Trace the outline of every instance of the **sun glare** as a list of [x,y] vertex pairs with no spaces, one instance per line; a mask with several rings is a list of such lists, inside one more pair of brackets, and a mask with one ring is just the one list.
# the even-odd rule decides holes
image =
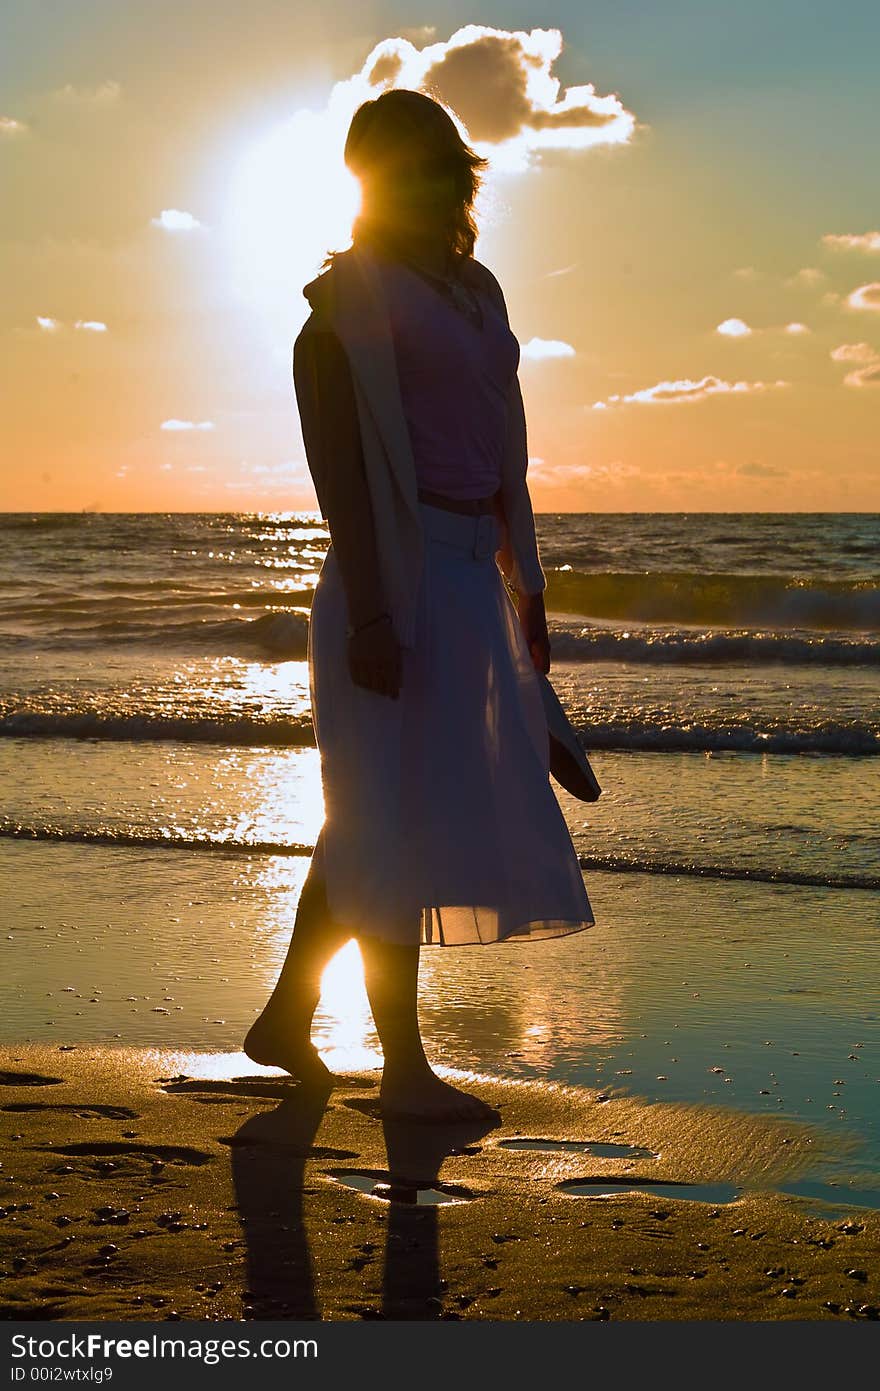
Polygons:
[[227,226],[240,294],[272,315],[276,311],[289,320],[291,309],[306,311],[300,295],[303,283],[317,272],[328,249],[348,245],[360,198],[360,186],[344,165],[342,151],[348,122],[338,113],[303,110],[266,132],[244,149],[230,178]]
[[353,1071],[381,1066],[381,1056],[365,988],[362,958],[356,942],[351,940],[330,962],[323,974],[321,1000],[316,1017],[313,1037],[323,1059],[332,1070]]

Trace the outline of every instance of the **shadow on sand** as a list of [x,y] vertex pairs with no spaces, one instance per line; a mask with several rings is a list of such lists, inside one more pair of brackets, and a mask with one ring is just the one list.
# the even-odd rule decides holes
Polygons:
[[[280,1103],[276,1108],[250,1118],[228,1138],[237,1206],[247,1248],[247,1284],[243,1299],[246,1318],[320,1319],[304,1198],[316,1185],[336,1181],[358,1190],[387,1217],[381,1309],[365,1296],[361,1316],[429,1320],[443,1315],[437,1208],[444,1200],[466,1201],[467,1191],[439,1181],[440,1170],[446,1158],[474,1144],[496,1127],[492,1122],[423,1123],[381,1120],[376,1102],[358,1099],[346,1102],[382,1123],[388,1170],[357,1168],[358,1153],[314,1144],[330,1095],[304,1092]],[[348,1253],[354,1270],[368,1263],[361,1243]],[[346,1219],[338,1217],[340,1238],[347,1227]]]

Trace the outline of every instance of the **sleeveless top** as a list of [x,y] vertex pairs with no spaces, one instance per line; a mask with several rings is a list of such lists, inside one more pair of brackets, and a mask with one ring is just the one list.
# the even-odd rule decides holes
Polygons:
[[412,444],[418,486],[456,499],[481,498],[495,494],[501,485],[510,386],[519,366],[520,345],[488,294],[474,289],[482,314],[482,329],[451,303],[442,293],[408,265],[377,254],[375,259],[387,300],[404,413]]

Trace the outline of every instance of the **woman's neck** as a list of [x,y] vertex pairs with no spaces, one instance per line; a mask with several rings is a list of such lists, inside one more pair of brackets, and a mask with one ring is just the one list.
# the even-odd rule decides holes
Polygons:
[[447,275],[452,269],[452,260],[447,243],[435,234],[414,234],[410,233],[389,238],[389,248],[392,254],[408,261],[430,273],[439,276]]

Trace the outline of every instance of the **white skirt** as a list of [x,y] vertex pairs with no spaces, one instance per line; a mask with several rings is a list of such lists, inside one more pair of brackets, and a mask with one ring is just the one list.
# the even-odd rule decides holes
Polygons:
[[325,814],[316,852],[322,859],[330,916],[357,935],[368,934],[396,943],[458,945],[552,937],[587,928],[595,923],[573,844],[549,777],[549,740],[537,676],[515,610],[494,556],[500,543],[499,524],[492,514],[466,515],[419,503],[425,542],[414,648],[403,648],[401,691],[397,700],[354,684],[347,666],[347,600],[332,544],[324,560],[312,603],[308,649],[312,717],[320,756]]

